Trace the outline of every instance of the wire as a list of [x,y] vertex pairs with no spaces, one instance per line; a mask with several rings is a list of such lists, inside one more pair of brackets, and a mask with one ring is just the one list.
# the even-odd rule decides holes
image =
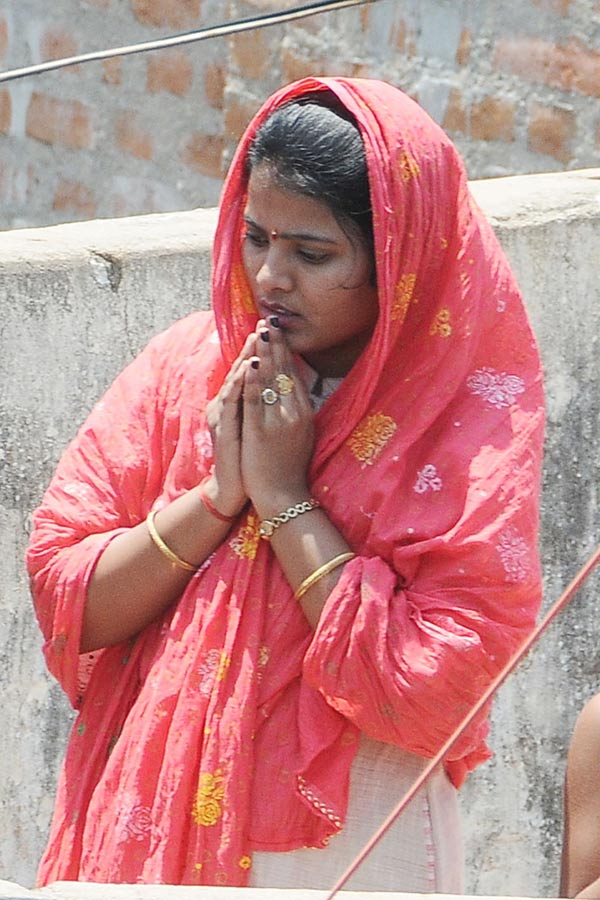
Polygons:
[[378,0],[325,0],[281,12],[271,13],[217,26],[211,26],[198,30],[155,40],[105,50],[95,51],[75,56],[52,60],[29,66],[0,73],[0,83],[16,80],[22,78],[89,62],[124,56],[192,43],[216,37],[221,37],[254,29],[262,28],[297,20],[320,13],[361,6],[378,2]]
[[600,561],[600,545],[592,554],[563,593],[540,622],[521,647],[511,658],[435,756],[429,762],[407,792],[358,854],[323,900],[332,900],[358,868],[423,786],[433,772],[442,762],[457,741],[488,703],[507,678],[522,660],[552,622],[568,603]]

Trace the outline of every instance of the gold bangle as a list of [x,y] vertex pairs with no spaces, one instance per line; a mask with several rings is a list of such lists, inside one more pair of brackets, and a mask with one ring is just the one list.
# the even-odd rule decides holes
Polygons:
[[356,554],[352,552],[344,552],[319,567],[314,571],[299,585],[294,594],[294,599],[300,599],[316,583],[331,572],[343,564],[355,557]]
[[174,565],[186,571],[193,572],[197,571],[198,567],[190,564],[181,558],[169,548],[160,536],[157,530],[154,522],[154,518],[158,510],[151,510],[146,519],[146,523],[151,538],[154,544],[167,559]]

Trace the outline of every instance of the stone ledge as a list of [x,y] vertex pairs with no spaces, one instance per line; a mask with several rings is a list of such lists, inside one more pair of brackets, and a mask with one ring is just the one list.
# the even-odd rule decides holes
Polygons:
[[[0,881],[0,900],[85,900],[307,900],[324,900],[328,895],[328,891],[300,889],[203,887],[196,886],[104,884],[96,884],[81,882],[58,882],[41,889],[30,891],[6,881]],[[363,900],[367,897],[371,900],[409,900],[424,897],[420,894],[396,892],[366,892],[344,891],[339,894],[346,900]],[[432,900],[461,900],[460,895],[426,894]],[[476,900],[523,900],[523,898],[481,897],[477,896]],[[464,895],[463,900],[468,900],[468,895]]]

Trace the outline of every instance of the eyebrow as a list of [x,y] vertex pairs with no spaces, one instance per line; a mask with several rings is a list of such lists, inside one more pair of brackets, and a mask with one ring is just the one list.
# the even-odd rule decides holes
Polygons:
[[[277,235],[279,239],[296,240],[321,243],[334,245],[338,243],[335,239],[317,234],[301,232],[283,232],[277,231]],[[244,223],[266,234],[268,230],[262,227],[246,214],[244,214]]]

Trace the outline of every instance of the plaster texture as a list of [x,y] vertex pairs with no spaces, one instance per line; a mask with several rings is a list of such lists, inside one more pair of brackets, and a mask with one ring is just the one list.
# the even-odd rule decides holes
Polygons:
[[[328,892],[307,890],[238,888],[174,886],[106,885],[65,882],[59,882],[42,889],[30,891],[0,880],[0,900],[325,900]],[[416,900],[423,895],[391,892],[380,893],[343,891],[344,900],[362,900],[367,897],[371,900]],[[458,895],[438,895],[439,900],[461,900]]]
[[[214,209],[127,219],[96,221],[0,234],[0,693],[4,701],[0,741],[0,877],[11,883],[0,898],[16,897],[34,882],[36,865],[47,835],[55,783],[72,714],[59,690],[45,672],[23,564],[31,511],[37,505],[61,452],[103,389],[150,337],[178,317],[207,304]],[[494,224],[518,275],[542,350],[547,381],[548,421],[542,516],[542,546],[547,608],[597,545],[599,532],[600,434],[600,290],[598,242],[600,219],[600,169],[526,176],[471,183],[474,194]],[[499,694],[493,711],[491,741],[496,758],[472,775],[461,793],[468,855],[467,891],[480,895],[555,896],[558,888],[564,761],[573,722],[585,699],[599,688],[598,579],[597,572]],[[84,885],[56,887],[55,898],[104,898],[185,900],[190,889],[96,888]],[[211,898],[219,891],[194,888],[194,898]]]

